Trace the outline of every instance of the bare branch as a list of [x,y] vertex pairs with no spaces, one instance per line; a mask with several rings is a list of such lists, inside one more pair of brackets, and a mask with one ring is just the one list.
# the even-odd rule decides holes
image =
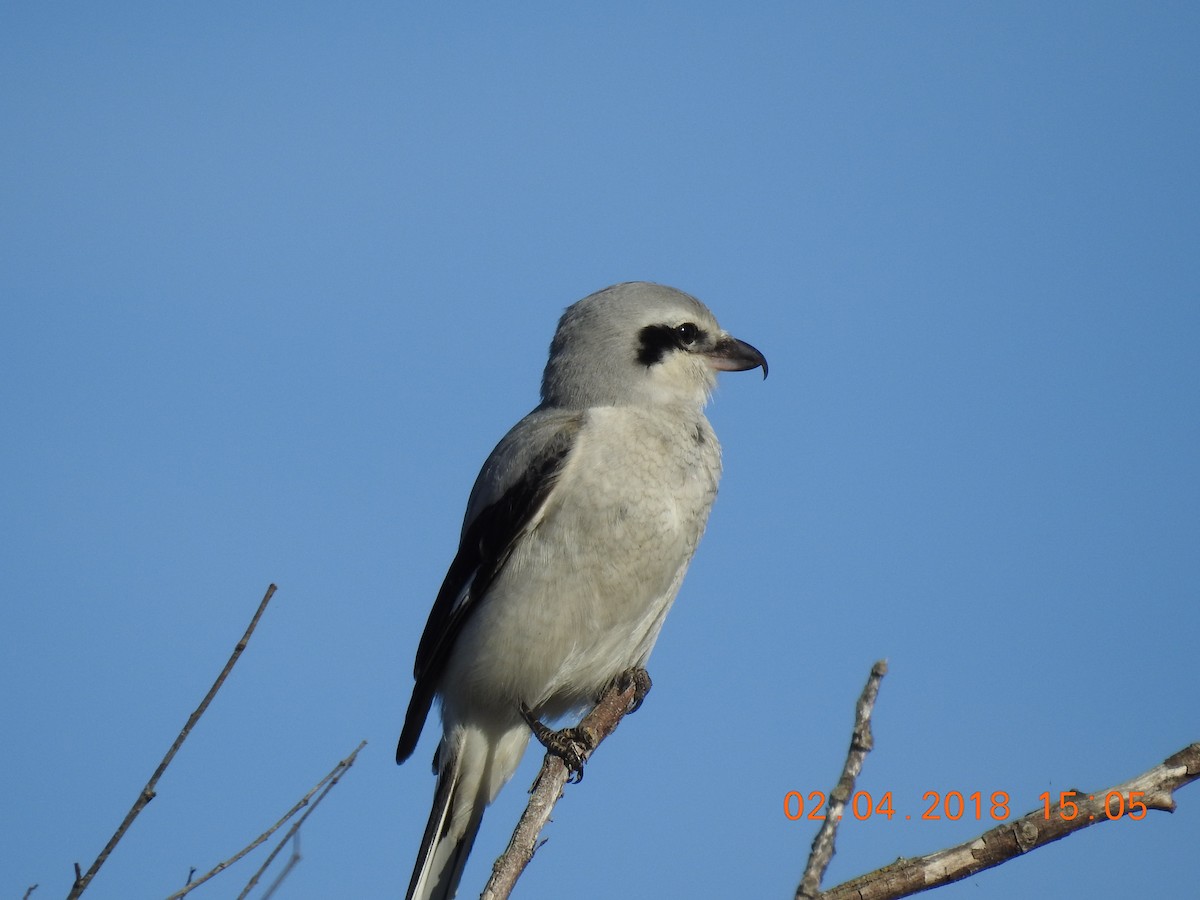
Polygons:
[[22,900],[28,900],[35,890],[36,891],[39,885],[36,883],[27,888],[23,896]]
[[[530,800],[514,831],[506,851],[494,862],[493,871],[480,900],[507,900],[519,877],[539,846],[539,836],[563,790],[570,774],[561,757],[547,752],[541,769],[530,790]],[[638,689],[637,683],[631,679],[629,684],[616,683],[608,689],[591,712],[577,726],[587,740],[581,754],[586,761],[603,740],[611,734],[634,702]]]
[[[349,756],[341,761],[322,782],[325,786],[319,795],[314,799],[309,807],[291,826],[238,896],[238,900],[244,900],[266,870],[288,841],[296,834],[307,818],[338,782],[343,774],[354,764],[357,755],[366,744],[364,739]],[[288,869],[295,863],[289,863]],[[302,803],[308,802],[306,797]]]
[[846,804],[853,793],[857,777],[867,754],[873,747],[873,737],[870,726],[870,720],[882,678],[887,672],[887,662],[881,659],[873,665],[868,680],[856,705],[855,723],[848,753],[840,778],[829,796],[828,812],[814,840],[806,868],[795,896],[797,900],[813,900],[820,896],[820,886],[826,870],[834,854],[836,833]]
[[275,893],[302,858],[300,850],[300,834],[298,830],[293,837],[292,852],[287,862],[279,874],[263,894],[262,900],[269,900]]
[[81,876],[79,864],[75,864],[76,878],[67,900],[76,900],[88,886],[113,850],[145,806],[154,798],[157,783],[199,719],[203,714],[224,682],[246,646],[267,606],[276,590],[276,585],[270,584],[241,640],[237,643],[227,663],[206,695],[190,717],[121,824],[86,873]]
[[[904,859],[835,887],[821,895],[821,900],[895,900],[962,879],[1100,822],[1132,815],[1139,819],[1151,809],[1173,812],[1175,808],[1173,794],[1178,788],[1200,778],[1200,744],[1195,742],[1139,776],[1105,790],[1089,792],[1064,792],[1067,802],[1041,808],[990,830],[968,842],[918,858]],[[1121,801],[1118,812],[1114,795],[1120,795]],[[1145,809],[1136,808],[1135,803],[1144,804]]]
[[[342,760],[272,826],[231,857],[219,863],[212,869],[197,879],[188,881],[184,888],[169,896],[166,900],[178,900],[205,882],[237,862],[268,839],[294,815],[309,804],[310,799],[324,786],[326,794],[329,789],[354,762],[358,753],[367,744],[364,739],[348,757]],[[254,877],[255,882],[277,853],[278,848]],[[284,836],[283,843],[291,836],[303,821],[303,818]],[[324,796],[323,792],[312,804],[313,809]]]

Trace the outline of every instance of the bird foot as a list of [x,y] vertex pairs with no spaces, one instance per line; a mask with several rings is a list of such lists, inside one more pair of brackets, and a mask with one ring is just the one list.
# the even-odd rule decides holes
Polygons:
[[570,727],[554,731],[537,719],[523,702],[519,708],[523,718],[540,744],[549,752],[561,759],[568,771],[568,783],[577,783],[582,782],[584,767],[587,757],[597,744],[595,737],[586,729],[579,727]]
[[636,712],[642,705],[652,686],[652,681],[646,669],[639,666],[635,666],[621,673],[613,682],[617,689],[622,691],[626,689],[632,684],[634,688],[634,694],[628,709],[626,715]]

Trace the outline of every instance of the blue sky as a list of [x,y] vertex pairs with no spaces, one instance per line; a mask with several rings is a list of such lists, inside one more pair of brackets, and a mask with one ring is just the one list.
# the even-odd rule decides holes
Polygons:
[[[0,420],[0,592],[4,799],[0,893],[65,896],[74,862],[94,859],[224,661],[269,582],[281,588],[244,658],[87,897],[162,897],[255,837],[363,738],[361,760],[304,828],[304,856],[283,897],[391,897],[404,889],[430,802],[432,731],[406,767],[392,763],[418,636],[455,544],[467,490],[492,444],[534,404],[546,347],[563,306],[612,282],[645,278],[687,289],[771,360],[771,379],[726,375],[709,414],[725,446],[726,473],[708,532],[650,664],[656,689],[568,792],[518,895],[630,896],[791,897],[814,831],[782,816],[785,792],[829,789],[844,757],[855,699],[875,658],[890,660],[861,787],[919,814],[926,791],[1007,792],[1022,813],[1045,791],[1101,788],[1137,774],[1200,736],[1193,682],[1200,621],[1200,365],[1200,14],[1191,3],[942,3],[535,6],[381,4],[9,5],[0,16]],[[1192,896],[1200,831],[1200,788],[1182,790],[1177,812],[1094,828],[938,894],[946,898]],[[918,820],[846,824],[826,884],[972,836],[991,823]],[[480,887],[514,820],[536,765],[531,757],[487,817],[465,884]],[[230,871],[197,896],[232,896],[250,872]]]

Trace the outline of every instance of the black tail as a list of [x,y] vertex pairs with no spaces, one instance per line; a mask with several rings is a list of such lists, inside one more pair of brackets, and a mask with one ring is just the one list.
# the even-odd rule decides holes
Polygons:
[[[485,805],[478,797],[478,784],[464,786],[460,784],[461,756],[456,754],[453,760],[443,760],[437,781],[431,813],[424,834],[407,893],[407,900],[451,900],[455,895],[467,860],[480,826]],[[453,820],[453,811],[459,792],[462,786],[476,794],[463,830],[457,838],[452,836],[457,829]]]

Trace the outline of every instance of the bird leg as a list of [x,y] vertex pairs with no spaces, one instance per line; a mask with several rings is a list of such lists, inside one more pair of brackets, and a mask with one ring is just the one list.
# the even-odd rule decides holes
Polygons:
[[578,783],[582,781],[584,765],[587,753],[595,749],[597,742],[594,736],[587,729],[579,727],[568,727],[556,731],[551,729],[535,717],[529,707],[522,702],[519,706],[520,713],[535,737],[545,749],[562,760],[569,773],[568,783]]
[[[537,719],[527,704],[519,703],[519,710],[522,717],[539,743],[548,751],[562,760],[569,773],[569,782],[577,783],[582,781],[584,766],[587,756],[598,744],[597,735],[583,725],[565,728],[555,731]],[[643,667],[633,667],[619,674],[604,692],[614,689],[621,692],[632,686],[635,691],[625,715],[635,712],[640,708],[652,685],[648,672]]]

